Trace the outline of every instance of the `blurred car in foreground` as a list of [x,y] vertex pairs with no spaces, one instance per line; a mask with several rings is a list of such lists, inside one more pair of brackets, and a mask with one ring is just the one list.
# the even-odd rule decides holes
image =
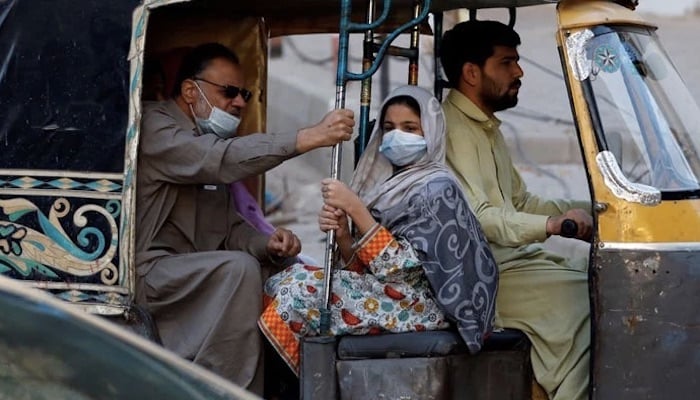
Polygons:
[[259,398],[241,388],[207,371],[148,341],[97,317],[75,310],[39,290],[28,288],[16,281],[0,276],[0,379],[0,399],[62,400],[109,399],[188,399],[235,399],[246,400]]

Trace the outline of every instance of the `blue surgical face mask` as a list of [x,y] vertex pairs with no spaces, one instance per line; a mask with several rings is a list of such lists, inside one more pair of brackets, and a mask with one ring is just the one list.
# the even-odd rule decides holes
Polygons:
[[194,82],[203,98],[211,110],[208,118],[200,118],[193,112],[191,104],[190,106],[192,113],[194,116],[196,125],[202,134],[208,133],[212,133],[224,139],[230,138],[234,136],[240,123],[240,118],[226,112],[217,107],[212,106],[197,83]]
[[395,129],[384,134],[379,150],[393,165],[401,167],[417,162],[427,151],[427,144],[423,136],[411,133],[404,132],[398,129]]

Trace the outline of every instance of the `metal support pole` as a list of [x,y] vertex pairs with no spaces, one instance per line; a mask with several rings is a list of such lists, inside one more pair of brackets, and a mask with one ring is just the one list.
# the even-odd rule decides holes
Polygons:
[[[346,74],[348,62],[349,38],[350,32],[351,0],[342,0],[341,4],[339,38],[335,104],[335,109],[341,109],[345,107],[346,87]],[[330,323],[331,279],[336,243],[335,232],[331,230],[327,232],[327,238],[324,265],[325,272],[323,290],[324,307],[320,308],[320,324],[319,328],[321,336],[330,334]],[[332,146],[331,165],[330,177],[334,179],[338,179],[342,158],[342,142]]]
[[386,99],[390,92],[391,78],[390,69],[391,67],[390,58],[386,58],[382,65],[379,72],[379,77],[380,95],[381,99]]
[[509,13],[509,21],[508,26],[511,28],[513,28],[516,22],[516,15],[517,15],[515,7],[511,7],[508,9]]
[[[364,152],[365,147],[369,139],[369,117],[372,88],[372,76],[369,76],[362,80],[360,106],[359,135],[355,143],[355,147],[354,164],[356,165],[359,160],[360,155]],[[364,33],[363,62],[362,69],[363,73],[370,69],[374,60],[374,33],[373,29],[369,29]],[[375,0],[369,0],[366,20],[368,25],[374,20],[376,9],[376,5]]]
[[434,96],[440,101],[442,101],[443,94],[443,90],[446,85],[442,75],[442,67],[440,58],[441,52],[441,45],[443,30],[443,26],[444,14],[441,12],[433,15],[434,27],[433,53],[434,55]]
[[[408,83],[410,85],[418,85],[419,57],[420,24],[416,24],[412,29],[410,37],[410,49],[413,51],[409,60]],[[421,12],[421,6],[419,1],[414,1],[413,19],[418,19]]]
[[[352,0],[341,0],[338,53],[335,109],[345,108],[346,86],[347,80],[363,80],[371,77],[377,70],[391,42],[403,32],[423,22],[428,16],[431,0],[423,0],[423,8],[417,17],[399,27],[389,34],[380,47],[375,58],[367,70],[359,74],[347,71],[348,60],[349,36],[351,32],[363,32],[376,29],[388,19],[391,4],[391,0],[383,0],[384,8],[379,18],[366,24],[358,24],[350,22]],[[323,306],[320,310],[320,323],[319,330],[321,335],[329,335],[331,323],[330,313],[331,305],[331,288],[333,264],[335,260],[335,254],[336,240],[334,231],[328,231],[327,236],[324,265],[324,279],[322,291]],[[338,179],[340,171],[342,148],[340,143],[332,147],[330,178]]]

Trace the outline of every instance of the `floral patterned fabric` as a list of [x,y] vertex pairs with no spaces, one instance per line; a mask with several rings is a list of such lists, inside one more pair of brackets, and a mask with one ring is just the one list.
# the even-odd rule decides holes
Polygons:
[[[419,258],[414,249],[403,239],[396,240],[384,227],[380,227],[356,250],[355,257],[344,270],[335,270],[333,275],[331,304],[331,334],[336,335],[356,335],[442,329],[449,325],[433,298]],[[260,321],[261,328],[292,369],[296,370],[298,365],[298,336],[313,336],[319,333],[319,310],[323,301],[321,295],[324,273],[322,268],[300,264],[296,264],[272,277],[266,282],[265,293],[268,297],[268,306]],[[285,332],[284,328],[274,324],[287,326],[290,332]]]

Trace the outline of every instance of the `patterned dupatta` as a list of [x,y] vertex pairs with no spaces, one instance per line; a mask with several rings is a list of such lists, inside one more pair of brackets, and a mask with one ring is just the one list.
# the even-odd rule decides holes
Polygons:
[[427,153],[416,163],[395,173],[391,164],[378,150],[382,139],[382,127],[376,124],[367,147],[360,160],[350,185],[368,207],[381,224],[391,231],[394,236],[408,240],[421,256],[425,273],[431,285],[436,300],[448,317],[455,323],[470,352],[475,353],[480,350],[484,339],[491,331],[495,312],[495,301],[498,277],[497,266],[484,235],[476,218],[471,211],[457,180],[445,165],[445,122],[440,103],[427,90],[414,86],[404,86],[393,91],[387,100],[400,95],[407,95],[416,99],[420,106],[422,127],[427,144]]

